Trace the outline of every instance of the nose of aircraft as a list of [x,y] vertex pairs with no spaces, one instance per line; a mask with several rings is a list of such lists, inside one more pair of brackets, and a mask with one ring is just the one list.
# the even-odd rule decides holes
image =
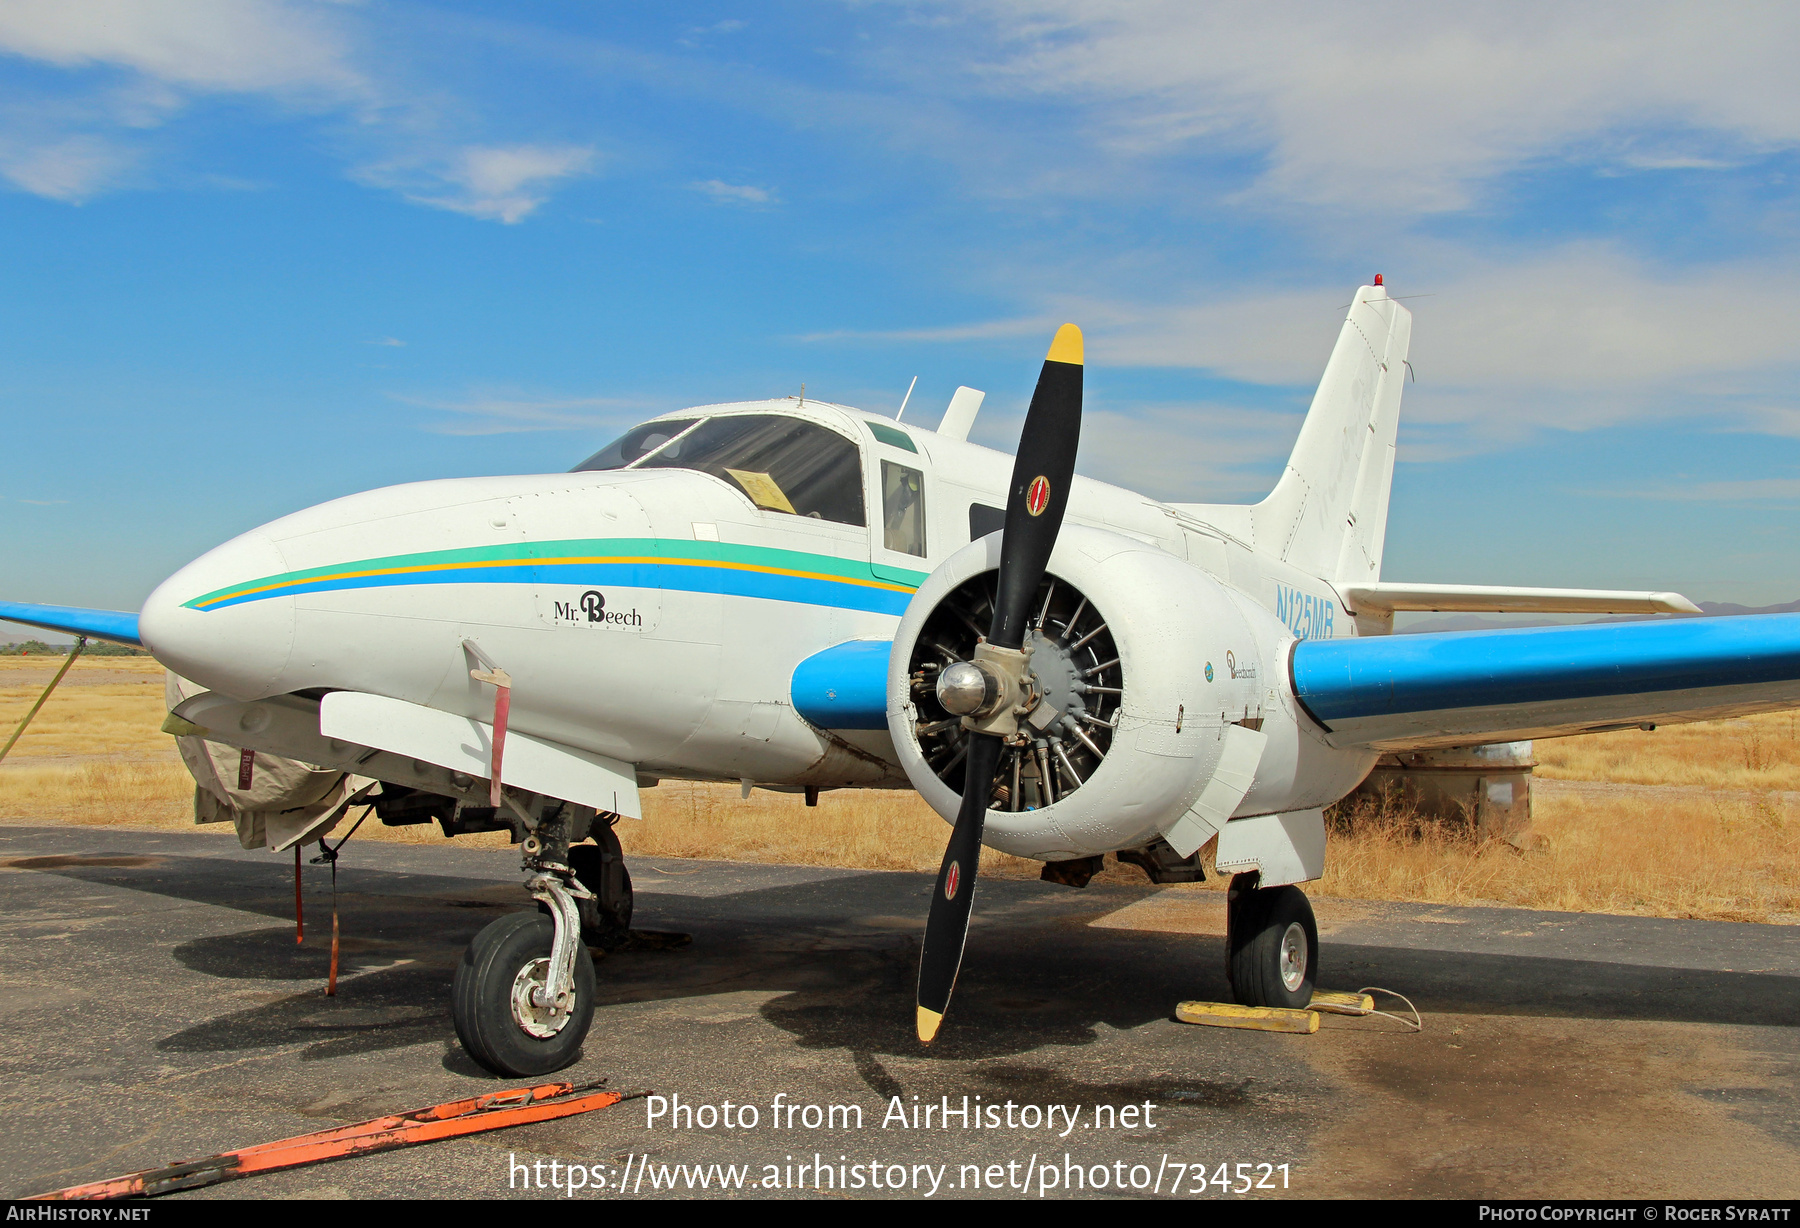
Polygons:
[[295,601],[290,595],[248,601],[256,577],[273,577],[287,568],[277,545],[259,530],[227,542],[188,564],[160,585],[147,600],[138,618],[141,640],[164,665],[201,686],[244,700],[259,699],[271,694],[288,661],[295,632]]

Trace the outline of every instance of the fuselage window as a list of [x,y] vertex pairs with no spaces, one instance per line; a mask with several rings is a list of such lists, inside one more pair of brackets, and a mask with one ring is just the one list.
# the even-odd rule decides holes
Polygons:
[[883,459],[881,463],[883,501],[883,521],[884,545],[887,550],[922,557],[926,556],[926,542],[921,471]]
[[819,424],[779,415],[734,415],[709,418],[671,446],[640,461],[637,468],[682,468],[703,471],[730,483],[761,509],[858,526],[865,524],[860,451],[855,443]]
[[700,420],[698,418],[659,421],[638,426],[574,467],[571,472],[612,470],[626,467],[642,459],[646,454],[665,447]]

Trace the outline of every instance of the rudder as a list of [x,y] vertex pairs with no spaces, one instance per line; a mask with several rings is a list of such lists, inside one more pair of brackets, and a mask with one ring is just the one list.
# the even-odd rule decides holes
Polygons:
[[1379,578],[1394,460],[1400,399],[1406,371],[1411,316],[1378,284],[1359,288],[1283,474],[1272,493],[1252,509],[1256,548],[1306,572],[1334,582],[1372,581]]

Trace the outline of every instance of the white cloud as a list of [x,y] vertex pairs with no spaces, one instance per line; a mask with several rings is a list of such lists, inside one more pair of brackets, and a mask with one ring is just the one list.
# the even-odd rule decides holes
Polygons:
[[96,136],[74,135],[38,144],[17,141],[0,144],[0,175],[29,193],[69,203],[80,203],[124,180],[135,168],[139,160],[135,152],[114,142]]
[[10,0],[0,7],[0,50],[68,68],[105,64],[129,68],[160,81],[197,90],[223,92],[326,93],[335,96],[361,94],[368,88],[362,76],[350,66],[345,38],[328,5],[265,0]]
[[[1430,288],[1431,297],[1413,301],[1412,362],[1427,386],[1480,387],[1527,384],[1585,391],[1629,388],[1793,365],[1797,358],[1793,338],[1800,333],[1800,269],[1790,260],[1762,260],[1667,273],[1605,245],[1574,244],[1504,260],[1442,252],[1424,285],[1396,285],[1395,293]],[[1233,379],[1270,384],[1299,384],[1315,380],[1341,325],[1350,286],[1285,290],[1165,304],[1070,297],[1055,301],[1055,313],[1084,324],[1094,361],[1133,366],[1206,368]]]
[[[1302,420],[1300,413],[1205,402],[1199,405],[1134,407],[1129,414],[1103,408],[1085,411],[1081,429],[1080,470],[1083,474],[1164,499],[1192,502],[1252,502],[1266,495],[1279,471],[1279,459],[1290,452]],[[1016,432],[1003,447],[1010,452],[1016,445]]]
[[1052,334],[1060,321],[1047,316],[1036,316],[1029,318],[1014,318],[955,325],[896,330],[839,330],[799,335],[795,340],[814,343],[841,341],[904,343],[947,343],[1031,335],[1037,333]]
[[[1606,163],[1623,133],[1686,130],[1704,134],[1708,162],[1800,143],[1800,93],[1792,89],[1792,48],[1800,42],[1800,9],[1782,5],[1697,6],[1672,0],[1655,3],[1436,5],[1395,2],[1347,6],[1318,0],[1241,6],[1178,0],[969,0],[944,6],[989,20],[991,52],[965,53],[964,66],[990,91],[1074,103],[1074,139],[1127,157],[1211,154],[1263,159],[1257,194],[1267,199],[1331,205],[1354,212],[1432,212],[1467,208],[1483,180],[1548,158]],[[1643,153],[1627,165],[1697,165],[1678,151],[1671,163]]]
[[92,0],[78,5],[51,0],[12,0],[0,5],[0,54],[68,70],[56,87],[16,84],[4,121],[6,136],[0,143],[0,171],[17,189],[74,204],[147,178],[156,133],[201,96],[234,94],[260,97],[284,109],[318,112],[365,111],[377,102],[372,84],[351,64],[349,42],[335,6],[292,0]]
[[449,400],[397,396],[393,399],[407,405],[454,415],[427,428],[434,433],[458,436],[474,436],[542,431],[583,430],[617,430],[657,411],[641,402],[623,398],[578,398],[544,399],[504,393],[477,393],[463,399]]
[[[1442,250],[1432,256],[1431,281],[1421,287],[1390,277],[1396,295],[1429,291],[1408,303],[1414,314],[1410,358],[1418,379],[1404,393],[1402,459],[1414,462],[1448,459],[1517,444],[1543,430],[1590,430],[1636,420],[1692,419],[1708,429],[1800,437],[1800,351],[1800,261],[1767,258],[1669,273],[1604,245],[1575,244],[1509,259]],[[964,325],[888,332],[825,332],[804,339],[937,345],[1048,332],[1065,319],[1084,327],[1089,366],[1202,370],[1233,381],[1303,390],[1315,385],[1342,326],[1350,285],[1239,291],[1171,302],[1075,294],[1042,294],[1018,316]],[[1146,420],[1165,421],[1162,411],[1150,408]]]
[[778,203],[778,196],[773,190],[749,185],[735,185],[716,179],[693,183],[693,189],[706,194],[719,203],[754,205]]
[[[351,175],[366,183],[399,191],[419,203],[505,223],[517,223],[544,203],[553,184],[589,170],[595,158],[591,147],[561,144],[470,142],[461,134],[480,126],[459,102],[439,89],[407,87],[397,54],[374,55],[381,32],[358,5],[312,0],[8,0],[0,4],[0,52],[69,70],[60,85],[11,108],[0,145],[0,172],[26,192],[77,202],[145,175],[152,135],[205,95],[242,95],[328,121],[348,120],[331,139],[363,163]],[[379,76],[361,66],[379,64]]]
[[364,168],[356,173],[364,182],[400,188],[411,201],[486,219],[515,225],[547,200],[550,186],[558,181],[589,172],[596,159],[592,147],[530,145],[465,147],[444,159],[427,162],[391,163]]
[[1664,501],[1713,502],[1734,503],[1772,501],[1791,502],[1800,499],[1800,478],[1761,478],[1751,479],[1668,484],[1641,490],[1589,492],[1618,497]]

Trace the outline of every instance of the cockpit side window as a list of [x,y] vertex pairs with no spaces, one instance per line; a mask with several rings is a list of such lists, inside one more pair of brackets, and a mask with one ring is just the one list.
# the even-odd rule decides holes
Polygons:
[[860,453],[856,444],[828,428],[799,419],[776,415],[734,415],[709,418],[674,446],[644,460],[640,468],[687,468],[709,473],[730,483],[748,495],[758,508],[864,527],[865,522]]
[[626,467],[641,459],[647,454],[667,444],[696,423],[698,418],[658,421],[638,426],[574,467],[570,472],[614,470]]
[[883,459],[881,463],[883,501],[883,521],[884,547],[888,550],[922,557],[926,556],[926,545],[922,474],[920,470]]

